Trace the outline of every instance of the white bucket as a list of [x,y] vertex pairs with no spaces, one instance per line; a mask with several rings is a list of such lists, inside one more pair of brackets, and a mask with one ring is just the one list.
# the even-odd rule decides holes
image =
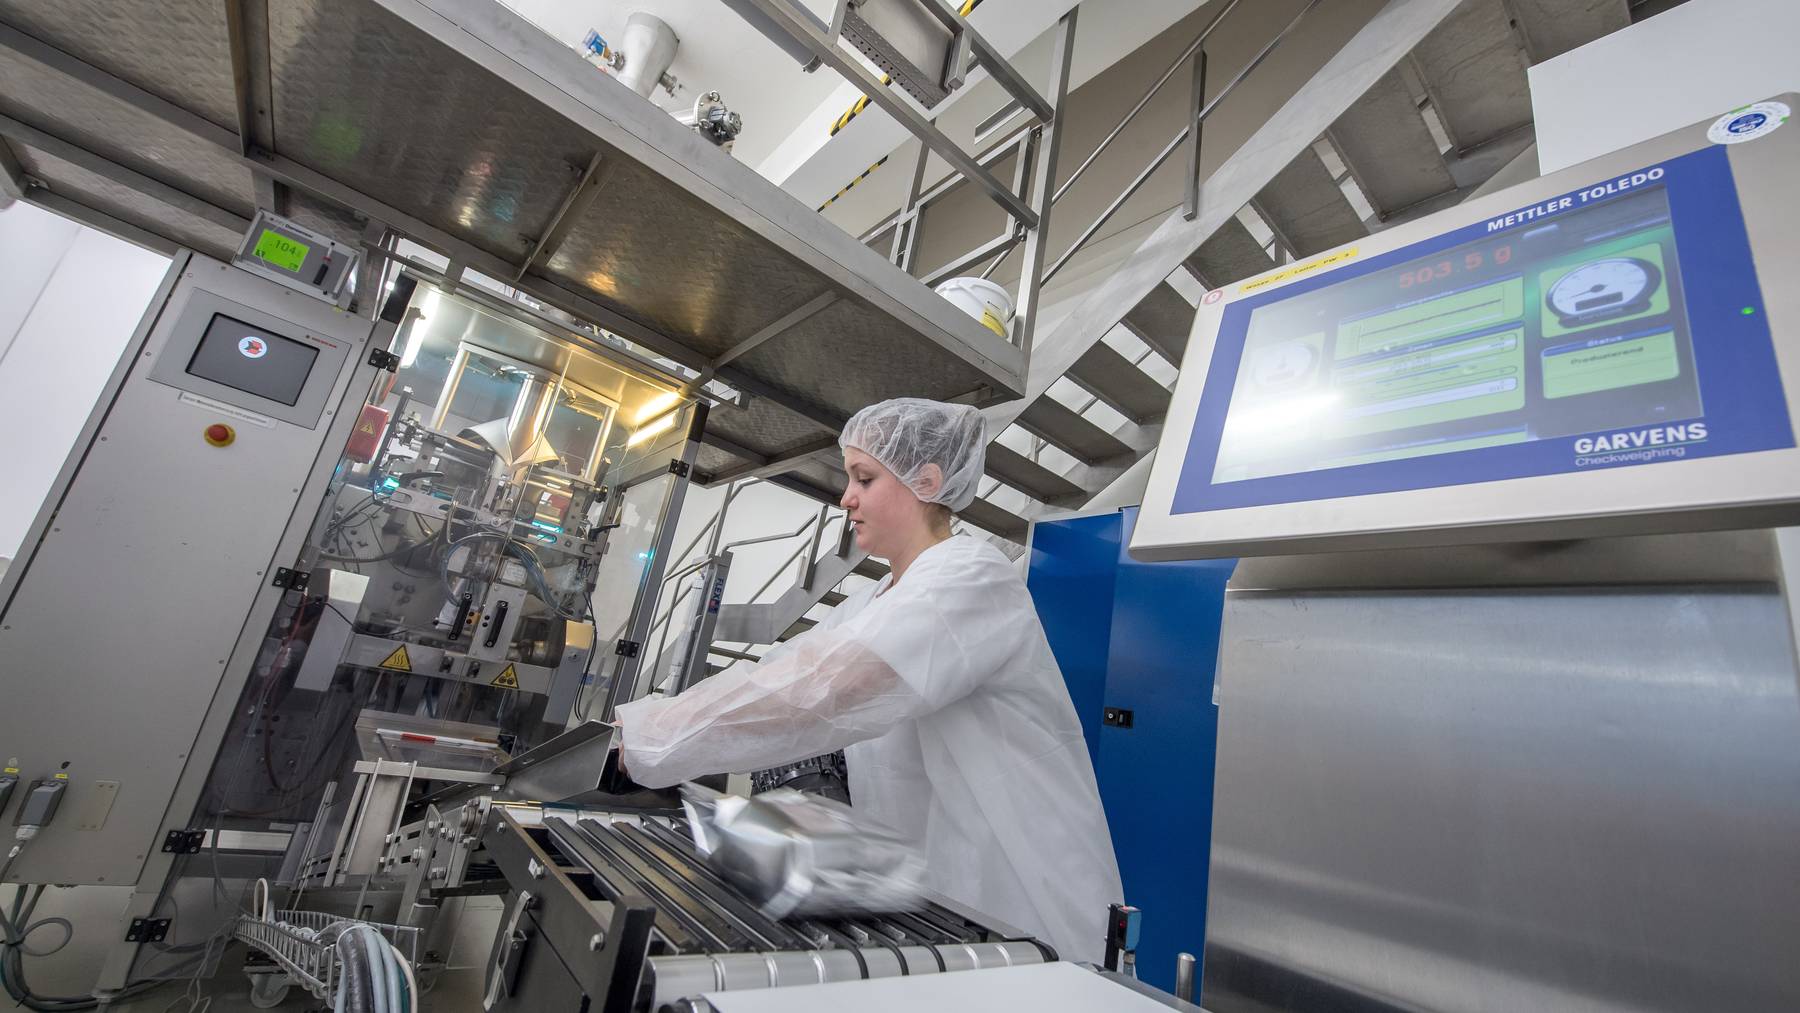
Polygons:
[[976,277],[959,277],[944,281],[935,288],[936,292],[1001,336],[1008,337],[1010,324],[1016,312],[1014,301],[1003,287],[991,281]]

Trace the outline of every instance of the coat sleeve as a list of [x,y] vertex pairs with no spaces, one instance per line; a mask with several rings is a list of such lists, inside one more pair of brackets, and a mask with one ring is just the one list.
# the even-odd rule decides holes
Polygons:
[[973,691],[1017,653],[1020,637],[1033,626],[1020,620],[1019,600],[1028,602],[1010,570],[953,562],[912,574],[859,615],[836,626],[815,629],[789,642],[781,653],[752,667],[741,665],[704,681],[677,697],[640,700],[618,708],[625,762],[633,781],[659,788],[710,773],[751,770],[797,760],[881,736],[901,725],[952,704]]

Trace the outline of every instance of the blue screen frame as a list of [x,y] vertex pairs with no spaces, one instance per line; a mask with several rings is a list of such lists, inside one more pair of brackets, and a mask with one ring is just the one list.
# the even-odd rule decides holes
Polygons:
[[1576,443],[1621,432],[1604,430],[1511,444],[1218,483],[1213,482],[1221,438],[1254,310],[1472,242],[1538,227],[1549,220],[1640,192],[1629,188],[1594,199],[1589,192],[1615,181],[1661,169],[1658,184],[1666,188],[1704,416],[1669,423],[1704,422],[1705,438],[1682,447],[1685,458],[1710,457],[1795,447],[1795,441],[1765,308],[1726,148],[1715,146],[1594,183],[1535,205],[1231,303],[1225,307],[1170,513],[1185,514],[1442,487],[1655,463],[1576,451]]

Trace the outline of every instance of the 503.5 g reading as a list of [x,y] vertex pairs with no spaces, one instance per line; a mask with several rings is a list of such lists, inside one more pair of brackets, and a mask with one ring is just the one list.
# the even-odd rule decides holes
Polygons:
[[1497,265],[1505,265],[1512,259],[1513,251],[1511,245],[1504,245],[1487,252],[1471,251],[1459,257],[1446,258],[1435,263],[1408,269],[1398,275],[1398,286],[1403,289],[1427,284],[1450,277],[1456,273],[1479,270],[1490,262]]

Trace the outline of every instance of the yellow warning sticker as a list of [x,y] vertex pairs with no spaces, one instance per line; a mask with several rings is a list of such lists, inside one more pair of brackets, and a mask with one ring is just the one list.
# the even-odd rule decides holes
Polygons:
[[375,435],[376,431],[372,423],[365,421],[358,424],[357,431],[363,434],[370,435]]
[[406,646],[402,643],[378,665],[379,668],[411,673],[412,669]]
[[509,663],[490,684],[495,687],[510,689],[519,689],[519,683],[514,664]]
[[17,774],[20,772],[20,768],[12,766],[8,766],[0,770],[0,773],[9,774]]
[[1296,264],[1245,283],[1239,289],[1240,294],[1246,293],[1290,280],[1296,277],[1351,260],[1358,256],[1359,248],[1351,247],[1305,263]]
[[69,780],[69,775],[65,772],[59,772],[53,775],[54,779],[59,780]]

